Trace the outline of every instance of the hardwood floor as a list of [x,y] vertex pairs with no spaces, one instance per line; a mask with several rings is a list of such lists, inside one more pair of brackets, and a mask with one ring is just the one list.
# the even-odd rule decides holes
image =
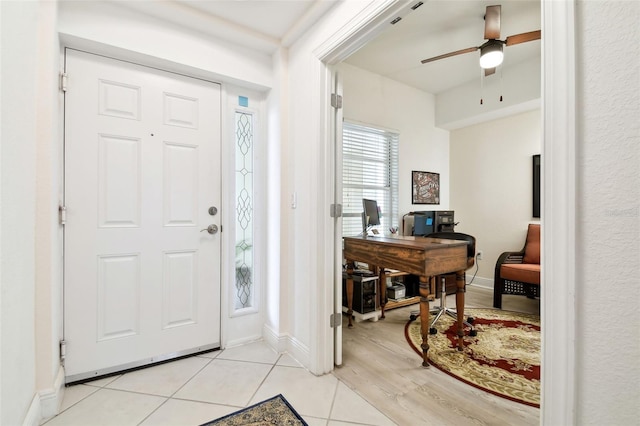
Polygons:
[[[475,388],[445,374],[434,367],[424,368],[420,365],[422,360],[409,346],[404,335],[404,328],[412,310],[419,309],[417,304],[388,311],[384,320],[357,322],[352,330],[347,327],[347,317],[343,314],[343,364],[335,369],[333,374],[400,426],[431,425],[539,425],[539,409],[504,399]],[[538,314],[540,307],[539,300],[528,299],[523,296],[503,296],[503,309]],[[468,285],[465,306],[483,308],[492,307],[492,290]],[[454,295],[447,297],[447,306],[455,307]],[[440,304],[438,299],[433,303]]]

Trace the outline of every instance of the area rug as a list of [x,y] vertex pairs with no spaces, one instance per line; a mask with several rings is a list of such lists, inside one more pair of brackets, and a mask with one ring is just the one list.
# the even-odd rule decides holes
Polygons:
[[[540,316],[513,312],[490,309],[465,309],[465,315],[475,318],[473,324],[478,334],[474,337],[469,337],[465,329],[464,351],[457,351],[457,331],[456,320],[444,314],[436,324],[437,334],[429,336],[429,362],[440,370],[466,383],[493,394],[534,407],[539,407],[540,399]],[[405,335],[411,347],[422,357],[420,324],[420,320],[408,322],[405,328]]]
[[307,426],[307,424],[283,396],[280,394],[274,397],[207,423],[200,426],[238,426],[242,425],[263,426],[269,425],[288,426]]

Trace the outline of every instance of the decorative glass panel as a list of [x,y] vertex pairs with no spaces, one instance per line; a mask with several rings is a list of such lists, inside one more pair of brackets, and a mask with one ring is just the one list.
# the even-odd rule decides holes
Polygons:
[[235,126],[236,134],[235,161],[235,192],[236,200],[235,253],[235,285],[236,289],[235,310],[253,307],[253,277],[254,265],[253,258],[254,254],[253,247],[253,202],[254,198],[253,187],[253,159],[254,127],[252,114],[241,112],[236,112]]

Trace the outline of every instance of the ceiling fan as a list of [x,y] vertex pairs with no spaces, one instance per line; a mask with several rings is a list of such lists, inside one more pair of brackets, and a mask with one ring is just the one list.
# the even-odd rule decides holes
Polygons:
[[501,5],[486,6],[484,37],[487,41],[480,46],[468,48],[448,53],[422,60],[421,63],[423,64],[446,58],[479,50],[481,51],[480,60],[480,65],[485,71],[485,76],[495,73],[496,67],[502,63],[503,57],[503,49],[504,45],[509,46],[521,43],[537,40],[541,38],[541,31],[539,30],[518,34],[507,37],[504,41],[500,39]]

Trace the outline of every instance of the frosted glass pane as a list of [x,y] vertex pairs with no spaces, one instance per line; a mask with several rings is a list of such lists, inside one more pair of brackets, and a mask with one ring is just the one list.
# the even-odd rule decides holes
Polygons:
[[253,205],[254,201],[253,184],[253,177],[254,173],[253,164],[254,139],[253,132],[253,115],[236,111],[236,117],[235,180],[236,228],[235,237],[236,244],[235,259],[235,277],[236,295],[234,307],[237,310],[253,307],[254,280],[253,243]]

